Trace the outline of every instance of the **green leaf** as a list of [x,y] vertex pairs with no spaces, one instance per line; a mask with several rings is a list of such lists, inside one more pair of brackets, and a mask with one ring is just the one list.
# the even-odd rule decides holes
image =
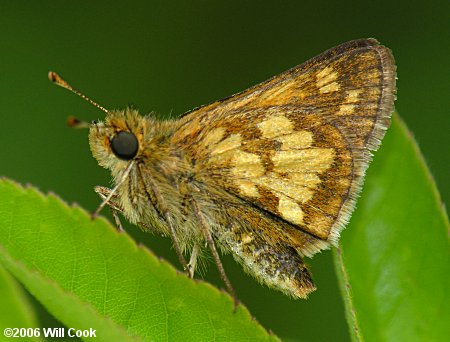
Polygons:
[[53,195],[45,196],[32,188],[24,188],[8,180],[0,180],[0,223],[0,263],[24,285],[51,313],[68,327],[97,330],[96,336],[102,340],[115,341],[135,340],[131,335],[138,339],[158,341],[177,340],[187,341],[210,340],[222,341],[277,340],[275,336],[268,334],[250,315],[245,307],[239,305],[237,312],[233,312],[233,301],[228,295],[201,281],[192,281],[164,261],[159,260],[144,247],[136,245],[130,237],[117,231],[104,219],[91,220],[88,214],[78,207],[69,207]]
[[[51,280],[41,275],[40,273],[26,267],[21,263],[13,259],[7,254],[3,248],[0,248],[0,260],[9,270],[13,274],[40,300],[44,303],[51,312],[56,313],[58,318],[67,323],[69,327],[81,330],[88,330],[92,327],[95,331],[95,335],[107,341],[137,341],[140,339],[135,339],[128,336],[125,330],[119,325],[114,324],[111,320],[98,314],[96,310],[86,303],[83,302],[71,293],[63,289]],[[21,327],[27,328],[29,326],[26,325]],[[43,329],[40,333],[43,334]]]
[[339,249],[334,253],[337,271],[346,304],[347,317],[354,340],[377,341],[447,341],[449,336],[450,309],[448,293],[450,284],[449,222],[432,178],[413,138],[398,116],[394,116],[393,124],[387,134],[382,146],[368,172],[364,190],[348,229],[343,232]]
[[[0,327],[4,329],[7,328],[35,328],[39,327],[34,311],[24,291],[13,277],[0,265],[0,296],[1,300],[0,311]],[[39,341],[42,339],[37,338],[32,338],[32,340]]]

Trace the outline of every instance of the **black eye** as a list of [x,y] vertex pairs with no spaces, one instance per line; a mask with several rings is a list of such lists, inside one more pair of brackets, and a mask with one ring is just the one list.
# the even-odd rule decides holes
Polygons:
[[138,150],[138,142],[136,137],[133,133],[121,131],[112,138],[110,142],[113,153],[119,158],[125,160],[129,160],[133,159],[136,155]]

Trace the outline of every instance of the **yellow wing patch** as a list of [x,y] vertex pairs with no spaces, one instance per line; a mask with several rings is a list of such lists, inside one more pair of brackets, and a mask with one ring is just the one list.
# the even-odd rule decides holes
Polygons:
[[311,132],[303,130],[297,131],[289,134],[277,137],[276,140],[282,144],[281,149],[282,150],[299,149],[303,149],[307,148],[311,146],[313,141],[313,137]]
[[216,155],[220,154],[237,149],[241,146],[242,139],[240,134],[233,134],[231,135],[225,139],[215,144],[208,145],[210,146],[210,151],[211,155]]
[[339,90],[340,88],[338,81],[337,83],[336,81],[339,75],[331,66],[328,66],[316,74],[316,78],[317,80],[316,85],[319,90],[320,94],[326,93],[335,92]]
[[263,139],[264,138],[272,139],[279,136],[289,134],[293,131],[294,127],[293,123],[287,118],[283,115],[273,115],[267,119],[256,125],[261,131]]
[[292,223],[299,225],[303,224],[303,212],[299,205],[293,200],[288,197],[284,196],[280,196],[279,201],[278,210],[283,218]]
[[275,171],[280,173],[303,172],[316,172],[320,173],[329,168],[334,159],[334,150],[331,148],[312,148],[310,149],[288,150],[276,152],[272,159]]

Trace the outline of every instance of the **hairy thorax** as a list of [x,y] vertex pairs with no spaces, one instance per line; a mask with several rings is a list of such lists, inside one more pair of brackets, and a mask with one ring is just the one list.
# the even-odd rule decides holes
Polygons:
[[124,131],[133,133],[138,141],[139,148],[126,181],[118,188],[114,200],[130,222],[140,225],[144,229],[153,231],[160,234],[169,235],[167,222],[164,218],[164,213],[170,213],[172,220],[180,235],[181,244],[185,247],[191,246],[195,241],[202,239],[200,232],[194,228],[194,218],[190,204],[193,197],[202,197],[200,187],[195,180],[194,161],[181,149],[170,142],[175,127],[175,122],[171,120],[161,121],[149,116],[142,119],[135,110],[129,109],[124,111],[112,111],[105,121],[95,124],[90,130],[90,144],[94,156],[98,161],[100,165],[110,170],[116,185],[123,176],[130,162],[116,158],[111,152],[110,139],[118,132]]

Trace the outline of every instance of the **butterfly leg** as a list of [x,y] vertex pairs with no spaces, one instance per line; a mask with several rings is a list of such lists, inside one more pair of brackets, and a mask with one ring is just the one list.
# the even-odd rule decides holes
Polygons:
[[125,232],[125,231],[121,223],[120,219],[118,215],[118,211],[117,211],[111,207],[110,206],[111,213],[114,219],[116,226],[116,227],[119,232]]
[[91,215],[92,218],[95,218],[104,207],[106,205],[110,202],[111,198],[115,196],[118,189],[128,178],[128,176],[130,173],[134,165],[134,161],[130,161],[132,162],[129,162],[126,168],[118,181],[113,189],[108,189],[108,193],[107,195],[99,206]]
[[[108,205],[110,209],[116,225],[117,230],[123,232],[124,230],[119,217],[117,213],[122,212],[122,209],[121,209],[116,201],[118,196],[113,194],[106,204]],[[94,191],[100,196],[102,200],[104,200],[110,196],[111,190],[111,189],[101,186],[95,186]]]
[[190,278],[193,278],[193,274],[190,269],[182,253],[182,251],[176,235],[176,231],[172,221],[172,217],[169,213],[165,213],[164,215],[169,226],[169,230],[172,241],[179,260],[179,261],[183,268],[187,273]]
[[235,311],[239,303],[237,297],[229,279],[226,274],[223,266],[220,259],[218,252],[211,234],[210,229],[205,221],[205,219],[198,206],[197,202],[192,198],[192,205],[200,226],[205,239],[210,250],[222,280],[225,284],[229,293],[233,298],[234,304]]
[[187,266],[189,269],[190,273],[190,277],[193,278],[195,272],[198,254],[199,252],[199,245],[197,244],[195,244],[191,253],[191,256],[189,262]]

